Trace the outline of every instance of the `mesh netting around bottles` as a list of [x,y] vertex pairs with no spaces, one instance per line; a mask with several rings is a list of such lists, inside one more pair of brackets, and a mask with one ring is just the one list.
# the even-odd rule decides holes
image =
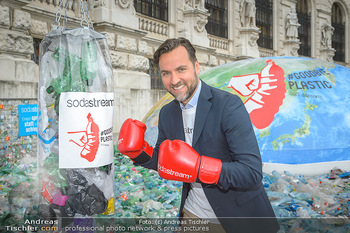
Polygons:
[[113,116],[114,94],[112,71],[108,48],[105,36],[93,30],[91,21],[88,15],[86,1],[81,1],[82,16],[81,27],[73,29],[66,29],[67,20],[66,11],[62,26],[60,25],[61,7],[66,6],[68,1],[61,0],[59,6],[53,30],[48,33],[40,44],[40,61],[39,65],[40,73],[38,91],[39,119],[38,128],[38,166],[41,183],[41,204],[53,215],[59,217],[77,217],[107,215],[114,215],[114,193],[113,189],[114,181],[113,146]]

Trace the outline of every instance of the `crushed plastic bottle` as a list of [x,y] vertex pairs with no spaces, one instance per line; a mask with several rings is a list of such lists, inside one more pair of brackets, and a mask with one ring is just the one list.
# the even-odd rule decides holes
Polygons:
[[116,198],[116,216],[121,217],[129,217],[136,218],[140,217],[155,218],[159,218],[163,217],[172,218],[177,217],[180,205],[182,184],[181,182],[171,181],[160,178],[157,172],[139,166],[135,166],[129,158],[115,151],[116,188],[115,192]]
[[[342,171],[338,169],[334,169],[329,174],[325,174],[320,176],[310,177],[299,174],[294,175],[287,171],[281,174],[274,170],[271,174],[263,173],[263,183],[268,196],[281,227],[281,232],[348,232],[350,229],[350,221],[342,221],[343,217],[348,220],[349,214],[350,191],[349,180],[346,171]],[[327,221],[331,219],[335,222]]]

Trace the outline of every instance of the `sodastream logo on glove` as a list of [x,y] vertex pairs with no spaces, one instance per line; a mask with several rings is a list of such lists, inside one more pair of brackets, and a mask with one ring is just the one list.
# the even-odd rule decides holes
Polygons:
[[60,117],[59,134],[59,168],[83,168],[104,166],[113,162],[113,115],[114,93],[95,93],[73,92],[61,93],[59,108]]

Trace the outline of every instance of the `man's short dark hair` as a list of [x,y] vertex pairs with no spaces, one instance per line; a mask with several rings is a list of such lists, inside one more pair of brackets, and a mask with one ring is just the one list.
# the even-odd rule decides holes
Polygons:
[[155,51],[154,56],[154,64],[158,66],[159,64],[159,59],[162,54],[167,53],[180,46],[181,46],[185,47],[188,53],[189,58],[193,64],[197,61],[196,54],[196,50],[188,39],[180,37],[181,38],[176,38],[168,39],[160,45],[158,49]]

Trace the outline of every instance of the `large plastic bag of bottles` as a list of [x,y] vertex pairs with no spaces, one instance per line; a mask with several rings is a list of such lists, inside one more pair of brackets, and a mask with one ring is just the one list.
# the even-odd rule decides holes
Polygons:
[[108,48],[105,36],[87,27],[69,29],[57,27],[47,34],[40,45],[40,61],[39,65],[40,73],[38,92],[39,115],[38,120],[38,168],[41,185],[41,204],[45,205],[56,217],[77,217],[107,215],[114,215],[114,197],[113,116],[114,94],[112,70]]

